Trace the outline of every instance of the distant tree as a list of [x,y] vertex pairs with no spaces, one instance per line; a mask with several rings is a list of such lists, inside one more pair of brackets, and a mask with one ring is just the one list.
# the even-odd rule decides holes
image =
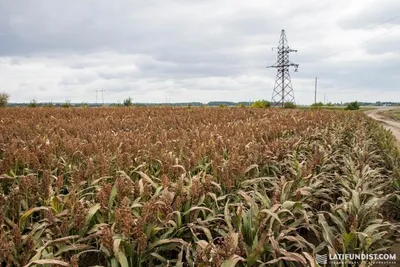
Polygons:
[[251,106],[251,107],[256,108],[268,108],[272,105],[271,104],[269,101],[263,100],[260,100],[253,102]]
[[66,108],[72,107],[72,105],[70,101],[71,100],[66,100],[61,106],[61,107]]
[[330,102],[325,105],[330,107],[334,106],[334,104]]
[[5,93],[0,93],[0,107],[6,107],[8,103],[9,97],[9,95]]
[[296,108],[296,104],[292,102],[285,102],[284,104],[284,108],[291,109],[292,109]]
[[28,105],[28,107],[33,108],[39,107],[38,106],[38,104],[36,100],[34,98],[33,101],[32,99]]
[[242,103],[238,104],[237,103],[237,107],[244,108],[246,107],[246,105]]
[[219,107],[222,108],[226,108],[228,106],[225,104],[220,104]]
[[44,105],[46,107],[54,107],[55,106],[51,100],[50,102]]
[[127,107],[129,107],[133,105],[132,99],[133,101],[132,97],[129,97],[123,101],[123,105]]
[[355,101],[356,102],[352,102],[347,105],[346,110],[358,110],[360,109],[360,105],[359,102]]
[[212,102],[208,102],[207,105],[210,106],[219,106],[223,105],[230,106],[234,106],[235,104],[234,102],[226,101],[210,101]]

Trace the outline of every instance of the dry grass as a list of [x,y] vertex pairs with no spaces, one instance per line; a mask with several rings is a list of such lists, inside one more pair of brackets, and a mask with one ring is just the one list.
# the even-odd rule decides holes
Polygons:
[[399,122],[400,120],[400,109],[392,109],[394,110],[390,110],[379,112],[378,114],[384,117],[394,121]]
[[57,109],[53,108],[23,109],[0,109],[0,224],[0,259],[9,266],[43,264],[81,266],[103,265],[122,266],[315,266],[314,255],[325,251],[372,253],[390,247],[398,236],[400,157],[392,136],[374,121],[357,112],[335,112],[323,110],[294,110],[235,108],[230,109],[188,108],[137,108]]

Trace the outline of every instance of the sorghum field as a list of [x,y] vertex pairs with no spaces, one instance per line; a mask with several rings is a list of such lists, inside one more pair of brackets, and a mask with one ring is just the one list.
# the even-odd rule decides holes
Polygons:
[[384,252],[399,238],[400,198],[400,155],[392,135],[363,113],[342,111],[233,108],[145,108],[9,108],[0,110],[0,262],[4,266],[240,266],[318,266],[314,261],[316,253],[375,253]]

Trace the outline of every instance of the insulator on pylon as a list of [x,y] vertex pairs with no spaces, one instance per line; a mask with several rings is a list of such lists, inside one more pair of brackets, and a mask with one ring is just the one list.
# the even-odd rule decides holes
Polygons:
[[288,42],[286,37],[285,30],[282,29],[278,47],[277,62],[273,65],[269,67],[277,68],[277,74],[273,92],[272,99],[272,105],[277,106],[282,106],[283,108],[285,102],[290,102],[295,103],[295,99],[292,85],[289,71],[289,67],[294,67],[296,72],[298,72],[298,64],[295,64],[289,61],[289,52],[297,52],[297,50],[289,49]]

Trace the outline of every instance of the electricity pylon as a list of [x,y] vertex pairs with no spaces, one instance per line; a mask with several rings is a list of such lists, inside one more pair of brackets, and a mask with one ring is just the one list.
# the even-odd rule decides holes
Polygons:
[[273,92],[272,99],[272,105],[277,106],[282,106],[283,108],[285,102],[290,102],[295,103],[295,99],[292,85],[289,70],[291,66],[295,67],[295,72],[297,72],[299,64],[295,64],[289,61],[289,53],[293,52],[297,52],[297,50],[289,49],[288,42],[286,37],[285,30],[282,30],[278,47],[277,62],[273,65],[266,68],[277,68],[277,74]]
[[98,93],[101,92],[102,96],[102,103],[104,106],[104,91],[106,90],[103,89],[99,90],[101,89],[97,89],[96,91],[95,89],[96,95],[96,104],[98,104]]

